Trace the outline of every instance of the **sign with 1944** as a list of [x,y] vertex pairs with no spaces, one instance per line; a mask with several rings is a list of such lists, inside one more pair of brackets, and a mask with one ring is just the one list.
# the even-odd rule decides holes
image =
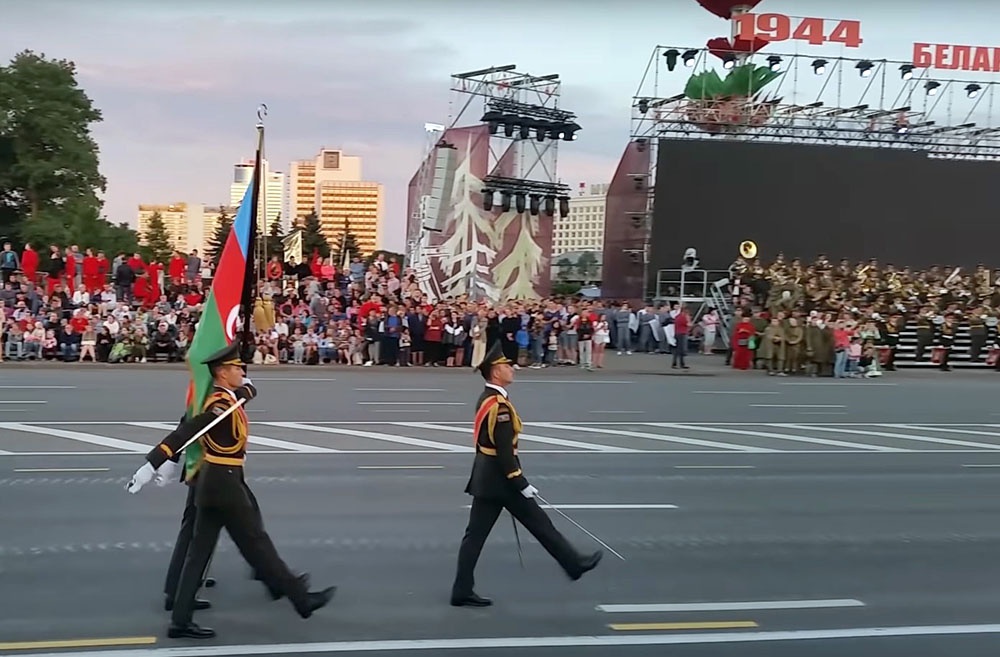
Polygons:
[[859,48],[863,42],[861,35],[861,22],[854,20],[834,20],[812,17],[795,17],[774,13],[745,13],[734,18],[737,24],[737,37],[741,40],[752,41],[756,38],[774,42],[793,40],[807,42],[812,45],[823,45],[829,43],[838,43],[850,48]]

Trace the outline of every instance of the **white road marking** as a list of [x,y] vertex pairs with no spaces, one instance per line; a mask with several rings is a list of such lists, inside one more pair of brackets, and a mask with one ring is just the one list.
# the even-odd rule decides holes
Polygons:
[[760,408],[846,408],[845,405],[810,404],[750,404],[751,407]]
[[[638,450],[597,444],[523,433],[518,436],[519,441],[535,442],[592,451],[603,452],[634,453]],[[457,432],[467,434],[472,441],[472,433],[470,429],[425,423],[399,423],[415,428],[421,428],[431,430]],[[547,426],[534,424],[531,426]]]
[[296,378],[265,378],[253,377],[253,381],[291,382],[332,382],[338,380],[333,378],[312,378],[308,377]]
[[57,473],[80,472],[102,472],[109,471],[109,468],[27,468],[25,469],[15,469],[14,472],[27,473]]
[[339,435],[344,435],[381,441],[452,452],[474,452],[473,446],[457,445],[402,436],[341,428],[323,427],[290,422],[266,422],[261,424],[291,429],[309,431]]
[[865,603],[855,599],[817,599],[815,600],[755,601],[739,602],[683,603],[653,604],[627,604],[597,605],[596,610],[608,613],[658,613],[771,610],[810,609],[864,607]]
[[21,390],[25,389],[40,390],[53,390],[72,389],[76,389],[78,386],[45,386],[23,385],[14,386],[12,385],[0,385],[0,389],[12,389]]
[[377,413],[428,413],[431,411],[427,409],[373,409],[372,412]]
[[[25,422],[25,424],[40,426],[66,426],[73,425],[78,426],[115,425],[126,424],[132,420],[118,420],[36,421]],[[297,417],[296,422],[317,425],[375,425],[381,422],[370,420],[349,421],[320,419],[314,420],[303,420]],[[691,421],[684,424],[688,425],[712,427],[717,426],[738,426],[767,425],[767,422],[756,422],[740,421],[728,422],[706,421]],[[608,421],[604,420],[584,421],[572,420],[575,425],[618,426],[635,426],[635,421]],[[972,427],[995,426],[981,423],[923,423],[919,426],[930,428],[945,427]],[[878,422],[828,422],[824,423],[815,423],[816,425],[869,427],[878,425]],[[439,420],[437,424],[459,425],[471,428],[472,422],[468,420]],[[782,424],[769,423],[775,426]]]
[[393,406],[408,405],[413,405],[426,406],[430,405],[441,406],[463,406],[467,405],[466,402],[446,402],[424,401],[359,401],[355,404],[362,405],[389,405]]
[[[317,446],[303,444],[281,440],[255,435],[251,435],[249,439],[250,445],[259,445],[267,447],[301,453],[324,453],[339,452],[339,450]],[[166,431],[171,431],[177,426],[166,423],[140,422],[142,423],[130,423],[130,424],[147,428],[162,429]]]
[[676,469],[755,469],[757,466],[745,465],[679,465],[673,467]]
[[596,385],[606,384],[611,385],[622,385],[635,383],[631,381],[613,380],[550,380],[544,379],[532,380],[519,380],[516,385],[537,384],[558,384],[562,385],[567,384]]
[[[922,427],[913,425],[894,425],[886,424],[880,426],[905,428],[910,429],[946,432],[947,433],[955,433],[969,435],[977,435],[1000,438],[1000,434],[994,432],[978,431],[966,429],[952,429],[944,427],[935,427],[926,429]],[[995,425],[976,425],[974,426],[993,426]]]
[[354,391],[391,392],[442,392],[447,389],[430,388],[355,388]]
[[[874,436],[928,443],[941,444],[963,447],[971,447],[980,449],[995,450],[1000,450],[1000,445],[940,438],[932,437],[918,436],[909,434],[900,434],[868,430],[846,429],[830,427],[818,427],[810,425],[810,428],[819,431]],[[878,426],[891,426],[889,425],[875,425]]]
[[0,400],[0,404],[12,404],[10,405],[19,404],[47,404],[47,401],[22,401],[4,400]]
[[636,410],[593,410],[588,413],[595,414],[644,414],[646,411]]
[[693,394],[706,394],[729,395],[777,395],[781,393],[773,391],[728,391],[720,390],[718,391],[692,391]]
[[366,470],[411,470],[434,469],[443,469],[445,466],[437,465],[397,465],[389,466],[367,465],[364,465],[356,467],[359,469]]
[[766,452],[777,451],[764,448],[737,445],[712,441],[708,441],[690,438],[631,431],[554,423],[532,423],[531,426],[539,426],[611,435],[647,439],[655,441],[670,442],[681,444],[687,444],[695,446],[708,447],[746,452]]
[[1000,464],[968,464],[961,467],[968,468],[1000,468]]
[[62,438],[74,441],[107,447],[133,453],[147,453],[152,447],[148,445],[91,434],[48,427],[17,423],[6,423],[0,423],[0,429],[19,432],[38,434],[46,436]]
[[779,383],[779,385],[788,386],[831,386],[862,387],[891,387],[898,386],[898,383],[877,383],[865,381],[859,384],[857,381],[848,382],[791,382]]
[[403,652],[415,651],[478,650],[489,651],[534,648],[598,648],[612,649],[630,646],[694,645],[855,639],[871,639],[899,637],[977,635],[1000,635],[1000,624],[873,627],[809,630],[743,631],[676,633],[590,635],[542,637],[493,637],[481,638],[349,641],[316,643],[220,645],[130,649],[87,650],[34,653],[32,657],[234,657],[256,655]]
[[[677,505],[667,504],[553,504],[547,505],[543,504],[539,504],[539,508],[548,509],[581,510],[664,510],[677,509]],[[472,505],[466,505],[462,507],[469,510]]]
[[[892,452],[907,452],[911,450],[878,446],[851,442],[830,440],[805,436],[796,436],[766,432],[720,428],[698,427],[690,425],[661,423],[656,423],[655,426],[664,426],[686,430],[707,431],[761,437],[779,440],[784,440],[867,451]],[[785,425],[780,428],[788,427],[804,429],[808,427],[798,427],[794,425]]]

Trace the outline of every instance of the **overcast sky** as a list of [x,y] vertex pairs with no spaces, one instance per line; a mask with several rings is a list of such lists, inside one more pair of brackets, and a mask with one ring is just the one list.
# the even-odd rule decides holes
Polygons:
[[[77,62],[81,83],[105,115],[96,133],[101,150],[101,167],[109,182],[105,209],[110,220],[135,222],[136,204],[182,201],[216,204],[228,202],[233,163],[252,154],[256,105],[269,104],[267,155],[274,169],[286,171],[289,160],[312,158],[323,145],[364,157],[364,177],[386,184],[388,248],[401,250],[407,184],[423,154],[425,122],[450,123],[449,74],[509,63],[532,75],[562,74],[563,107],[580,114],[581,139],[560,149],[559,174],[565,184],[608,182],[628,139],[631,102],[656,44],[698,47],[714,36],[728,35],[728,24],[700,8],[695,0],[623,0],[591,3],[568,0],[485,2],[473,0],[284,0],[262,4],[253,0],[0,0],[0,59],[27,48]],[[902,1],[764,0],[758,11],[862,20],[865,44],[858,50],[793,42],[772,46],[775,51],[908,60],[914,41],[1000,46],[996,31],[1000,8],[994,0]],[[684,70],[661,80],[660,96],[668,96],[683,90]],[[802,95],[817,94],[816,80],[799,80]],[[978,74],[978,79],[1000,79],[1000,74]]]

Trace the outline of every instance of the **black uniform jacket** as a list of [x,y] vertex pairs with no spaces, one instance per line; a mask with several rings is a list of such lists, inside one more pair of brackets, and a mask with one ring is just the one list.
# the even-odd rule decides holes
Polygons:
[[522,472],[517,452],[519,434],[522,428],[522,423],[511,402],[498,389],[487,387],[479,398],[474,428],[476,443],[476,453],[472,471],[465,492],[480,498],[502,500],[525,489],[529,484]]
[[[238,408],[199,439],[203,454],[201,462],[197,470],[198,478],[196,502],[201,505],[225,505],[234,500],[233,495],[243,497],[243,469],[249,432],[247,417],[244,409]],[[176,461],[180,457],[179,453],[188,440],[242,399],[250,400],[256,396],[256,388],[251,384],[246,384],[232,391],[216,386],[206,400],[202,413],[183,423],[160,442],[147,456],[147,460],[156,468],[169,459]]]

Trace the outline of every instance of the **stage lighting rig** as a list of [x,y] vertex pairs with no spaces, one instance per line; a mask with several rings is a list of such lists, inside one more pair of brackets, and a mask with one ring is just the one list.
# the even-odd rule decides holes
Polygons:
[[493,208],[493,196],[498,190],[501,194],[501,207],[504,213],[510,211],[512,203],[517,212],[521,213],[527,210],[533,215],[543,214],[550,217],[555,216],[557,200],[560,215],[565,218],[569,213],[569,187],[564,184],[509,178],[498,176],[488,176],[484,179],[483,198],[483,208],[488,211]]
[[502,98],[494,98],[487,102],[488,108],[480,120],[487,123],[491,135],[497,135],[500,125],[504,125],[504,137],[514,138],[515,134],[522,140],[530,139],[533,131],[538,142],[543,142],[546,138],[572,141],[576,140],[576,133],[582,129],[576,121],[576,115],[571,112],[539,105],[526,104]]

